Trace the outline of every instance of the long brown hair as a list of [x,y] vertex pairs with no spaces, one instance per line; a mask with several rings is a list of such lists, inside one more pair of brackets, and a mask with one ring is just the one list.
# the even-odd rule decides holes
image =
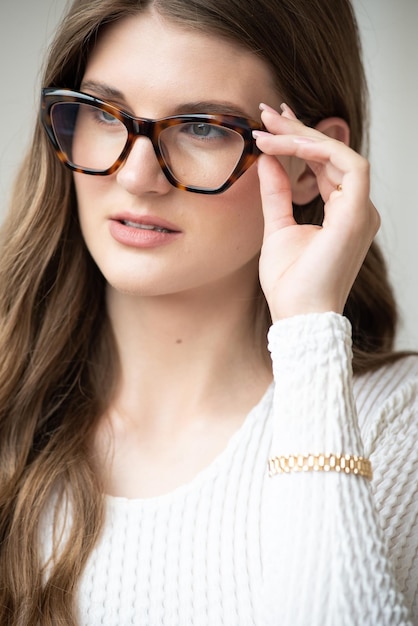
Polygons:
[[[75,625],[74,599],[78,580],[103,523],[104,511],[100,488],[88,448],[98,420],[107,408],[116,376],[117,358],[104,303],[104,280],[88,254],[81,238],[71,174],[57,161],[38,122],[35,130],[32,147],[18,175],[10,211],[1,230],[0,287],[0,624],[18,626]],[[367,96],[356,26],[349,0],[101,0],[75,0],[57,33],[49,54],[43,85],[79,88],[88,56],[103,25],[138,12],[153,4],[162,15],[185,26],[220,35],[251,49],[268,63],[276,77],[278,92],[305,122],[313,125],[327,116],[341,116],[351,126],[351,147],[360,152],[363,148]],[[397,357],[392,350],[396,323],[396,306],[387,278],[384,261],[377,245],[373,244],[352,290],[345,311],[353,326],[355,371],[366,371]],[[68,505],[72,521],[67,540],[56,547],[53,561],[44,564],[38,549],[41,514],[51,502]],[[294,208],[298,221],[321,223],[323,207],[320,197],[307,206]],[[264,317],[264,333],[269,320],[264,299],[259,298]]]

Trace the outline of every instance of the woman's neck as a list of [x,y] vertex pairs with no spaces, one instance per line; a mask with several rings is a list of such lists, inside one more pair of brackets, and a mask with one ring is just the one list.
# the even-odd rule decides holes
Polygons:
[[206,301],[189,295],[136,299],[109,290],[108,309],[120,358],[120,378],[114,400],[99,426],[95,443],[95,457],[105,491],[111,495],[134,498],[160,495],[188,482],[223,450],[231,436],[242,424],[249,411],[259,401],[272,379],[269,357],[261,339],[255,337],[253,319],[253,305],[248,298],[231,305],[231,299],[217,302],[208,292]]
[[271,378],[269,358],[261,337],[256,337],[254,329],[254,302],[249,300],[218,299],[208,288],[204,294],[178,294],[148,298],[136,298],[108,290],[108,310],[119,354],[121,377],[116,402],[126,413],[134,412],[139,420],[141,413],[158,419],[167,412],[172,413],[174,406],[181,407],[181,415],[187,420],[187,413],[195,414],[196,410],[219,402],[215,399],[225,395],[231,398],[231,392],[241,391],[238,396],[234,393],[236,405],[239,397],[258,395],[258,389],[266,386]]

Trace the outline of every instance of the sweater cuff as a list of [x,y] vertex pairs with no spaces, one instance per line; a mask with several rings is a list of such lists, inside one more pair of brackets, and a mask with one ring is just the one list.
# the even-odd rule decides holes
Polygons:
[[351,348],[351,325],[349,320],[345,317],[333,312],[328,312],[324,313],[315,313],[296,316],[277,321],[270,327],[268,334],[268,346],[274,362],[274,357],[279,348],[280,357],[284,351],[288,350],[289,354],[294,354],[295,348],[299,345],[298,353],[310,350],[317,350],[326,347],[323,342],[333,337],[345,343]]
[[351,325],[348,319],[333,312],[297,316],[276,322],[267,335],[272,358],[275,383],[274,414],[274,431],[271,455],[302,454],[363,454],[352,391],[352,378]]

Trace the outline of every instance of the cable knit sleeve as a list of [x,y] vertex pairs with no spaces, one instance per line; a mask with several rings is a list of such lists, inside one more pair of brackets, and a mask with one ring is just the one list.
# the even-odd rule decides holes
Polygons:
[[[386,506],[376,498],[376,488],[365,478],[333,472],[301,472],[275,476],[267,480],[264,503],[264,576],[266,592],[266,625],[271,626],[408,626],[412,624],[405,599],[399,591],[378,507]],[[269,331],[269,346],[272,356],[275,382],[274,425],[271,455],[336,453],[365,454],[353,393],[351,361],[351,328],[347,319],[334,313],[326,313],[295,317],[275,323]],[[394,440],[384,440],[380,431],[373,434],[370,429],[370,441],[379,439],[374,456],[382,468],[394,458],[393,450],[402,453]],[[413,507],[416,515],[417,504],[405,502],[404,506]]]

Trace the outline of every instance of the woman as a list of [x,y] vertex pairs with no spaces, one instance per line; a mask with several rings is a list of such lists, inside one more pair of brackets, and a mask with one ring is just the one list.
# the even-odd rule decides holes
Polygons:
[[[157,625],[411,624],[417,617],[417,523],[416,506],[418,365],[415,358],[392,353],[397,313],[380,253],[373,241],[380,219],[369,198],[369,165],[360,155],[365,115],[365,89],[355,22],[347,0],[286,3],[275,1],[75,0],[53,43],[44,77],[40,120],[2,232],[1,281],[1,615],[1,624],[142,624]],[[355,382],[351,374],[351,332],[353,337]]]

